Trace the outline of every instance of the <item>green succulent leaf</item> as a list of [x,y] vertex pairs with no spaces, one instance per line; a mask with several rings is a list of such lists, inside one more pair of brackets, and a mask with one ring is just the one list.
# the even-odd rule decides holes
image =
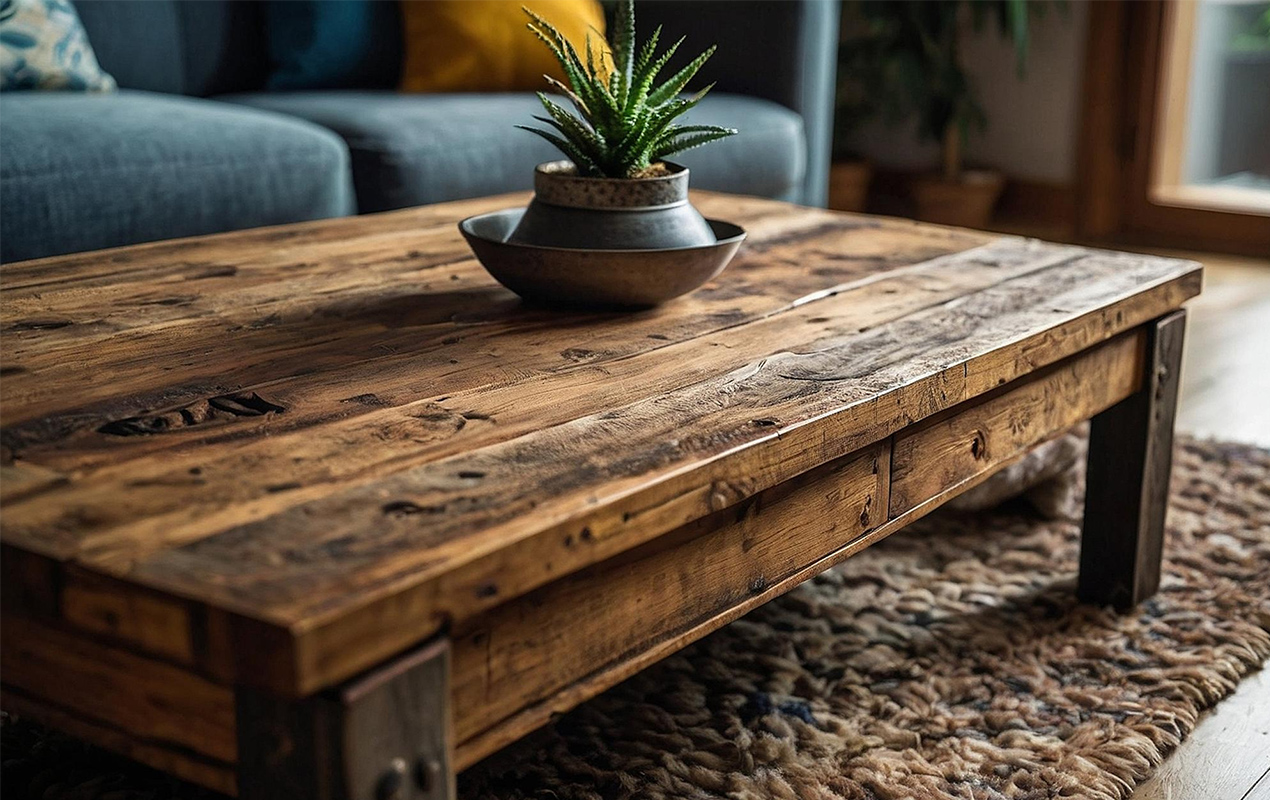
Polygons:
[[[651,64],[656,53],[656,49],[660,36],[663,27],[659,25],[641,49],[633,71],[633,76],[642,76]],[[670,51],[672,54],[677,44]]]
[[702,133],[672,138],[654,148],[652,158],[659,159],[697,147],[733,135],[737,132],[734,128],[716,132]]
[[524,125],[517,125],[516,127],[533,133],[543,138],[557,147],[578,167],[581,174],[593,175],[597,176],[603,174],[596,164],[577,149],[573,143],[550,132]]
[[615,93],[621,106],[625,108],[629,91],[636,47],[635,40],[634,0],[621,0],[618,5],[611,45],[614,67],[613,73],[616,85]]
[[[595,48],[588,36],[581,58],[574,46],[548,21],[527,9],[528,27],[550,50],[562,68],[567,84],[547,76],[548,87],[572,104],[573,112],[543,92],[538,95],[547,115],[534,118],[551,129],[517,126],[547,140],[573,161],[582,176],[633,177],[660,158],[736,134],[736,129],[709,125],[679,125],[674,122],[702,100],[710,86],[687,98],[680,95],[716,48],[707,49],[655,89],[656,80],[683,42],[682,37],[659,56],[657,50],[661,35],[660,26],[642,46],[637,42],[633,1],[620,0],[607,51]],[[606,71],[606,57],[613,63]]]
[[700,55],[650,94],[647,101],[650,105],[659,105],[677,96],[684,88],[688,82],[704,64],[716,50],[716,46],[712,46]]
[[685,126],[671,125],[657,139],[655,144],[659,145],[672,138],[686,134],[711,133],[718,133],[721,137],[734,135],[739,131],[735,129],[712,125],[689,125]]
[[685,39],[685,37],[681,37],[659,58],[639,71],[636,77],[637,84],[635,94],[641,104],[648,102],[648,96],[657,75],[668,62]]
[[677,98],[659,106],[654,112],[650,124],[659,131],[663,130],[674,120],[698,104],[715,84],[711,84],[689,99]]
[[605,148],[603,140],[591,127],[548,98],[544,93],[539,92],[538,97],[549,115],[550,119],[535,118],[552,124],[581,150],[586,153],[595,161],[602,158]]
[[551,86],[556,89],[563,95],[569,98],[582,117],[590,122],[590,112],[584,101],[568,87],[548,75],[543,76]]

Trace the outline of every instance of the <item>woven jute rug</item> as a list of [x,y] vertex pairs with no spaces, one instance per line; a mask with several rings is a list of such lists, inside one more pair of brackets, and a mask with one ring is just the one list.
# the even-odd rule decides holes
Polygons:
[[[1193,728],[1198,718],[1270,655],[1270,453],[1254,447],[1178,440],[1163,581],[1159,594],[1128,615],[1076,605],[1073,595],[1080,523],[1073,512],[1045,521],[1019,501],[979,515],[941,511],[608,692],[462,775],[459,795],[466,800],[665,798],[934,799],[1124,798]],[[4,726],[4,797],[132,800],[207,795],[28,724]]]

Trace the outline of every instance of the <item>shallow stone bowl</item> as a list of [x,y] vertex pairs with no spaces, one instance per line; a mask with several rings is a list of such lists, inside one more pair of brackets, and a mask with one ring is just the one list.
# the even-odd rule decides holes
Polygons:
[[502,285],[529,301],[554,306],[590,308],[638,308],[656,305],[694,290],[719,274],[733,257],[747,233],[737,225],[717,220],[707,220],[718,241],[705,245],[662,249],[632,250],[579,249],[547,247],[507,242],[525,210],[518,208],[474,216],[459,222],[459,228],[484,268]]

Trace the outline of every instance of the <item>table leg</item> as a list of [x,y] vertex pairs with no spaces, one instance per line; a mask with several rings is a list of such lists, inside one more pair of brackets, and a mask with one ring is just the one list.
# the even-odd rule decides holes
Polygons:
[[448,640],[437,640],[401,656],[336,689],[304,699],[284,698],[249,687],[236,690],[238,741],[238,795],[241,800],[453,800],[455,789],[451,765],[449,682],[450,647]]
[[1078,595],[1082,602],[1111,605],[1125,611],[1155,592],[1158,587],[1171,468],[1173,431],[1185,327],[1185,311],[1181,310],[1148,324],[1147,360],[1143,386],[1138,392],[1093,418],[1090,433],[1084,527],[1081,548]]

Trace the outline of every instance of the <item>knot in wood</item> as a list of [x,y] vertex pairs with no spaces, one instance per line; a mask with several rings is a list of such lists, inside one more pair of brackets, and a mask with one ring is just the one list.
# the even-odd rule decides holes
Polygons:
[[708,499],[709,506],[712,511],[720,511],[742,500],[749,494],[744,487],[727,481],[716,481],[711,486],[711,490]]

